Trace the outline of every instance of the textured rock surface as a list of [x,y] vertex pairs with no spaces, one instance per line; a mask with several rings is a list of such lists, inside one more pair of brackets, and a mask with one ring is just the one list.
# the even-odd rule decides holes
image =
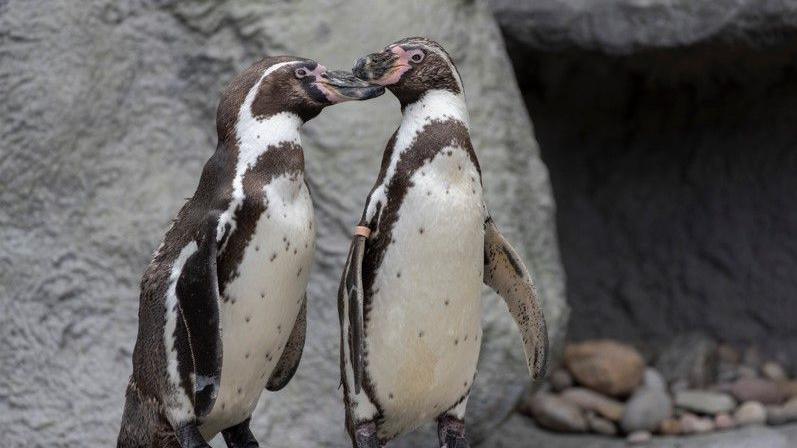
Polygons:
[[782,362],[797,359],[797,328],[794,324],[797,258],[797,214],[789,204],[797,203],[797,155],[793,124],[797,121],[797,0],[548,0],[521,2],[494,0],[542,151],[542,157],[549,168],[557,204],[557,226],[573,312],[569,333],[575,340],[604,337],[659,343],[689,331],[701,330],[717,340],[738,344],[756,342]]
[[797,26],[797,0],[718,0],[699,2],[692,0],[541,0],[524,2],[515,0],[489,0],[505,33],[528,46],[553,50],[571,47],[617,53],[626,53],[645,48],[686,46],[708,40],[760,43],[764,44],[778,38],[778,34],[792,33]]
[[[13,0],[0,2],[0,131],[2,139],[0,202],[0,298],[0,425],[5,446],[112,446],[118,429],[137,323],[138,281],[177,208],[193,192],[201,167],[215,146],[214,115],[220,89],[233,74],[265,54],[297,54],[317,59],[332,67],[349,67],[356,57],[406,35],[425,34],[442,42],[459,62],[470,103],[474,143],[482,163],[488,200],[498,223],[525,258],[536,278],[554,344],[561,342],[566,309],[553,220],[553,203],[549,183],[497,28],[484,3],[467,1],[413,3],[328,1],[321,8],[317,2],[196,2],[91,0],[86,2]],[[308,345],[296,378],[282,393],[266,396],[255,413],[254,430],[266,447],[346,446],[338,380],[338,336],[335,292],[350,233],[377,173],[383,145],[398,122],[397,100],[387,95],[370,103],[345,105],[326,111],[306,128],[303,138],[320,231],[316,267],[311,277]],[[505,416],[527,382],[520,338],[502,304],[492,295],[486,298],[486,330],[480,374],[470,406],[471,434],[479,437]],[[434,436],[426,433],[424,443],[433,443]]]
[[[686,437],[654,437],[652,441],[643,446],[654,448],[789,448],[797,445],[797,424],[779,427],[750,426],[732,431]],[[494,435],[484,442],[483,446],[495,448],[541,447],[572,448],[624,448],[628,446],[624,439],[607,437],[599,435],[569,434],[554,433],[540,429],[521,416],[513,416]],[[523,441],[522,445],[517,444],[519,440]]]

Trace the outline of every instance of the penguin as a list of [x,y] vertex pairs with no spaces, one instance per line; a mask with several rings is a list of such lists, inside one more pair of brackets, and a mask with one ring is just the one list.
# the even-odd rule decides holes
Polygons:
[[313,60],[289,56],[266,57],[236,76],[222,92],[216,116],[217,148],[203,169],[196,191],[180,210],[145,271],[141,283],[138,335],[133,354],[133,372],[126,390],[126,400],[117,444],[118,448],[178,448],[209,447],[208,441],[221,431],[228,448],[259,446],[248,426],[262,390],[278,391],[290,381],[298,366],[304,345],[307,307],[305,291],[314,254],[315,228],[312,201],[304,175],[304,157],[300,139],[300,126],[320,113],[324,107],[348,100],[362,100],[380,95],[385,89],[360,80],[346,72],[330,71]]
[[387,143],[379,173],[354,234],[340,284],[338,300],[341,329],[341,371],[346,412],[346,426],[355,448],[377,448],[431,420],[437,420],[440,447],[463,448],[470,446],[465,433],[466,406],[475,377],[482,339],[482,282],[493,288],[504,300],[521,333],[531,379],[542,378],[546,372],[548,341],[544,316],[529,271],[489,215],[483,196],[481,167],[469,136],[469,122],[461,77],[447,52],[437,42],[416,36],[395,42],[380,52],[358,59],[353,70],[356,77],[386,87],[401,102],[402,122]]

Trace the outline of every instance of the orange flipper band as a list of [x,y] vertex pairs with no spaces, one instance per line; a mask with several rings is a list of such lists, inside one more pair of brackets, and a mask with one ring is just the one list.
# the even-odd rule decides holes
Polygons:
[[356,226],[355,228],[354,235],[357,236],[362,236],[366,238],[366,239],[370,237],[371,231],[371,229],[367,227],[363,226]]

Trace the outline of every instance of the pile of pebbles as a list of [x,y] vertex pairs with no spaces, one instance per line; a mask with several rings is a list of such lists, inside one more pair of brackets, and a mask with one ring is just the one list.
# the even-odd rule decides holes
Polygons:
[[642,354],[632,346],[611,340],[593,340],[567,345],[562,367],[551,373],[546,384],[522,402],[520,412],[531,417],[542,427],[556,431],[578,433],[588,432],[627,438],[630,443],[645,443],[655,434],[674,436],[729,430],[738,426],[761,424],[778,425],[797,421],[797,380],[791,379],[782,364],[769,360],[765,361],[756,348],[750,347],[743,351],[729,345],[719,344],[702,335],[688,335],[677,338],[670,346],[650,357],[654,362],[646,363]]

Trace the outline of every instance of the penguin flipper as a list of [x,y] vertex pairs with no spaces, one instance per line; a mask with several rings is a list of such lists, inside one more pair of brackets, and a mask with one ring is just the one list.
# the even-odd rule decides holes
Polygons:
[[524,349],[528,367],[532,379],[541,379],[547,371],[548,345],[548,336],[543,312],[528,270],[516,252],[499,231],[489,216],[485,222],[484,256],[485,256],[484,282],[502,296],[520,331],[524,344]]
[[190,351],[178,351],[178,363],[183,370],[187,366],[193,367],[194,387],[193,391],[195,414],[200,417],[208,414],[214,405],[219,388],[222,360],[222,345],[219,321],[217,258],[218,246],[217,233],[218,215],[214,214],[208,217],[198,237],[198,248],[186,261],[177,281],[176,290],[184,332],[178,332],[178,337],[183,338],[182,345],[189,347]]
[[[362,235],[355,235],[351,245],[348,258],[342,275],[338,298],[342,332],[346,330],[344,321],[348,322],[348,334],[343,334],[343,342],[349,342],[349,360],[351,364],[353,373],[354,393],[359,395],[361,388],[363,373],[363,349],[364,345],[363,336],[364,332],[363,313],[364,296],[362,276],[362,265],[366,241],[366,237]],[[348,308],[348,314],[343,312]]]
[[266,389],[270,391],[277,391],[282,389],[292,378],[298,368],[302,354],[305,342],[306,330],[306,323],[307,303],[306,294],[302,299],[302,305],[296,319],[294,326],[280,358],[266,385]]

